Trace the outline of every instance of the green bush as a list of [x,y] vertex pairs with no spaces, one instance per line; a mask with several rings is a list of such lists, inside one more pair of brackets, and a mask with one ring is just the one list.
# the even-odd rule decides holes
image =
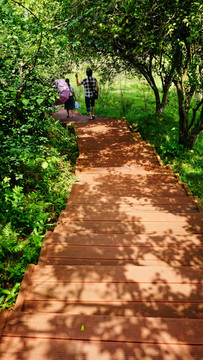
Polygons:
[[66,129],[58,121],[53,119],[48,116],[44,116],[43,122],[36,123],[34,132],[32,135],[32,121],[13,129],[3,137],[0,147],[4,154],[0,161],[1,176],[0,187],[0,224],[0,307],[3,308],[11,307],[15,301],[24,272],[28,263],[37,263],[45,232],[53,228],[60,212],[65,207],[72,183],[74,182],[74,167],[75,161],[78,155],[78,150],[74,130],[72,126]]

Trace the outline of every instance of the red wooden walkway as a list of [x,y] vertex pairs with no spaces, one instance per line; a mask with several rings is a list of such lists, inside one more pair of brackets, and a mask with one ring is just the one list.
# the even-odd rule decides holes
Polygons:
[[[47,233],[43,245],[38,265],[29,265],[25,274],[14,311],[10,313],[5,311],[1,313],[0,335],[1,333],[0,356],[2,360],[136,360],[203,360],[202,263],[202,215],[196,201],[189,195],[187,190],[170,170],[162,165],[154,150],[136,134],[131,133],[125,121],[116,119],[98,118],[93,121],[87,121],[87,117],[77,115],[74,120],[78,139],[80,154],[77,164],[77,183],[73,186],[70,199],[65,210],[61,214],[54,232]],[[63,121],[66,115],[65,110],[61,110],[59,116]]]

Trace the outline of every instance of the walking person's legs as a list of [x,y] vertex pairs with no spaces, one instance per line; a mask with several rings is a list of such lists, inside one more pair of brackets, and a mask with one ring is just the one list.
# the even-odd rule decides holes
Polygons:
[[89,119],[91,120],[92,119],[92,115],[90,105],[90,98],[86,97],[85,96],[85,100],[87,111],[89,114]]
[[95,99],[93,98],[91,98],[92,114],[92,117],[94,120],[95,116]]

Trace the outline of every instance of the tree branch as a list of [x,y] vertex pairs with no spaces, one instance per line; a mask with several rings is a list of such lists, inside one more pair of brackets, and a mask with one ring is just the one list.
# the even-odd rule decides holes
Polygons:
[[188,128],[188,133],[192,127],[194,123],[196,118],[196,114],[198,110],[201,106],[203,103],[203,98],[196,107],[197,108],[193,109],[193,116],[190,124]]
[[40,24],[38,17],[28,8],[26,6],[15,0],[9,0],[11,1],[22,7],[26,10],[37,19],[37,20]]

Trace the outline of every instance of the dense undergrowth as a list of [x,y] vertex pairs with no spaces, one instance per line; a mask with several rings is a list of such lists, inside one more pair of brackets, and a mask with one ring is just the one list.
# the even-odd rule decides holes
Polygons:
[[28,263],[37,263],[43,239],[46,231],[52,229],[60,212],[65,206],[74,178],[74,165],[78,152],[74,129],[71,125],[65,129],[59,122],[47,115],[41,122],[33,124],[33,121],[29,121],[25,124],[17,127],[13,127],[6,135],[3,131],[0,134],[0,148],[2,155],[0,162],[1,175],[0,200],[0,304],[1,309],[7,308],[11,308],[16,298],[24,272]]

